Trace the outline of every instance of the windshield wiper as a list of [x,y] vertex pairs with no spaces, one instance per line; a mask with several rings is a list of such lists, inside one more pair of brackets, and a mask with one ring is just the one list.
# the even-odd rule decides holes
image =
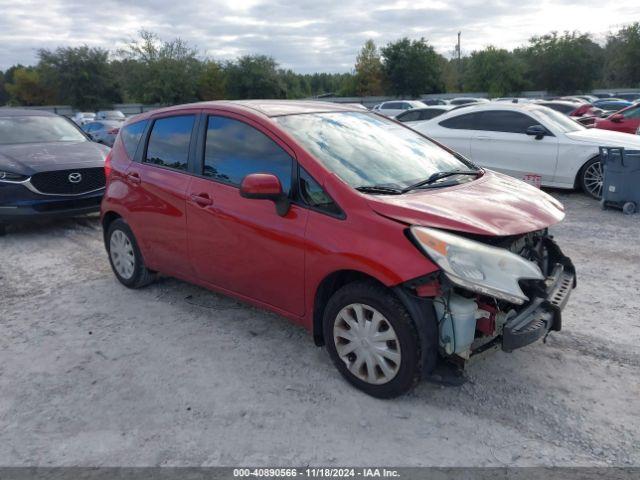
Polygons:
[[400,191],[401,193],[405,193],[418,188],[432,184],[439,180],[452,176],[457,175],[470,175],[477,176],[482,172],[479,170],[453,170],[451,171],[436,172],[426,179],[409,186],[405,188]]
[[355,189],[359,191],[364,193],[379,194],[400,194],[404,192],[399,189],[391,187],[380,185],[373,185],[371,186],[365,186],[355,187]]

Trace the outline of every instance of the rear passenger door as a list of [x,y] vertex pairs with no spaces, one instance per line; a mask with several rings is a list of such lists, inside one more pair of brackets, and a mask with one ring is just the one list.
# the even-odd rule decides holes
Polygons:
[[188,255],[186,231],[185,196],[190,177],[189,166],[192,155],[193,135],[200,111],[188,111],[152,118],[146,132],[146,140],[136,156],[138,161],[131,163],[127,171],[126,180],[130,187],[128,220],[137,238],[141,243],[147,265],[152,269],[176,276],[190,275],[191,271]]
[[186,203],[190,256],[196,275],[202,280],[214,286],[252,300],[264,303],[296,316],[304,314],[304,276],[305,232],[308,210],[293,203],[286,216],[278,216],[273,201],[248,199],[240,196],[239,187],[244,177],[251,173],[272,173],[278,177],[285,193],[292,195],[296,164],[293,152],[278,138],[262,126],[242,116],[229,113],[219,113],[203,117],[200,139],[198,176],[193,178],[189,185]]
[[558,145],[557,137],[549,135],[537,140],[534,136],[527,135],[526,131],[529,126],[541,124],[539,121],[521,112],[505,110],[482,111],[479,126],[472,137],[470,157],[472,161],[482,166],[522,179],[531,174],[540,176],[543,183],[553,182],[557,163]]

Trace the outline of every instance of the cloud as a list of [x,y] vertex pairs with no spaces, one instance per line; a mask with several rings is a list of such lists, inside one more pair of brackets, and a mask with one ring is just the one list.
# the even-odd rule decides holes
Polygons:
[[37,49],[86,44],[115,50],[134,37],[140,29],[150,30],[167,39],[181,37],[199,49],[202,55],[224,60],[251,53],[271,55],[284,67],[301,73],[319,71],[343,72],[352,69],[358,51],[367,38],[374,38],[379,46],[403,36],[427,39],[440,53],[448,55],[452,52],[458,30],[462,32],[463,51],[468,52],[490,45],[511,48],[524,44],[528,38],[555,30],[576,30],[593,32],[601,40],[609,31],[640,17],[640,3],[635,0],[619,0],[615,4],[593,0],[544,0],[537,2],[460,0],[454,3],[441,0],[404,0],[380,2],[357,0],[288,0],[236,0],[230,1],[208,0],[104,0],[93,4],[78,0],[0,0],[0,70],[16,63],[31,64],[37,62]]

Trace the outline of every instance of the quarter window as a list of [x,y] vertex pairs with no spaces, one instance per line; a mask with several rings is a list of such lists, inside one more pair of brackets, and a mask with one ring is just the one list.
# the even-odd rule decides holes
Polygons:
[[194,115],[184,115],[158,119],[154,123],[149,139],[146,156],[144,162],[151,163],[160,166],[185,171],[187,170],[189,149],[191,134],[195,118]]
[[333,200],[311,176],[307,171],[300,167],[299,174],[299,187],[300,195],[305,203],[311,207],[335,215],[339,215],[342,213],[340,209]]
[[291,173],[293,162],[292,158],[275,142],[263,133],[243,122],[225,117],[217,116],[210,116],[208,120],[203,171],[203,175],[238,187],[245,176],[252,173],[270,173],[275,175],[279,178],[284,192],[288,195],[291,185]]
[[123,144],[128,156],[132,159],[134,157],[140,140],[148,122],[146,120],[133,123],[128,125],[121,130],[121,136]]

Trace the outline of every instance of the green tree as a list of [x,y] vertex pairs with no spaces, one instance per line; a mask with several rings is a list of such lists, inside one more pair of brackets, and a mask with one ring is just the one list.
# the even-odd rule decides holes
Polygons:
[[38,106],[55,104],[55,92],[43,83],[38,70],[32,67],[22,67],[15,69],[12,73],[12,82],[4,85],[10,97],[10,103],[15,105],[30,106]]
[[524,63],[506,50],[490,46],[482,50],[473,52],[465,63],[464,84],[465,91],[486,92],[495,97],[518,93],[524,89],[526,85],[524,74]]
[[218,63],[214,61],[207,61],[203,65],[199,80],[198,81],[198,98],[201,100],[218,100],[226,98],[226,84],[225,73],[222,66]]
[[186,42],[179,38],[169,41],[164,41],[151,32],[141,30],[138,40],[133,40],[123,49],[118,52],[120,59],[113,67],[124,91],[124,95],[126,99],[144,103],[177,104],[197,100],[198,87],[203,64],[197,57],[197,50],[189,46]]
[[605,48],[605,81],[609,86],[618,87],[640,87],[640,23],[636,22],[628,26],[622,28],[617,32],[608,36]]
[[272,57],[261,55],[249,55],[238,58],[235,62],[230,62],[226,65],[227,91],[230,97],[234,99],[279,98],[285,98],[286,92],[286,87],[282,81],[277,68],[279,66]]
[[514,54],[526,62],[527,69],[526,76],[531,79],[534,88],[543,89],[560,93],[571,93],[579,91],[587,91],[591,89],[595,81],[601,78],[603,59],[603,52],[601,47],[590,39],[589,35],[576,32],[566,32],[562,35],[554,32],[546,35],[532,38],[526,48],[514,51]]
[[360,96],[378,96],[384,94],[384,77],[382,64],[378,50],[373,40],[369,39],[365,43],[356,59],[355,70],[355,93]]
[[5,76],[4,72],[0,71],[0,107],[5,105],[8,100],[9,100],[9,95],[5,87]]
[[383,61],[384,71],[389,81],[392,93],[399,95],[409,95],[416,97],[423,93],[434,93],[443,91],[444,87],[439,56],[429,44],[423,39],[410,41],[407,37],[388,44],[381,49]]
[[54,51],[43,49],[38,51],[39,61],[38,68],[45,84],[55,91],[59,102],[63,104],[69,104],[76,108],[83,110],[92,110],[107,106],[121,101],[108,60],[109,51],[98,48],[92,48],[86,46],[59,48]]

